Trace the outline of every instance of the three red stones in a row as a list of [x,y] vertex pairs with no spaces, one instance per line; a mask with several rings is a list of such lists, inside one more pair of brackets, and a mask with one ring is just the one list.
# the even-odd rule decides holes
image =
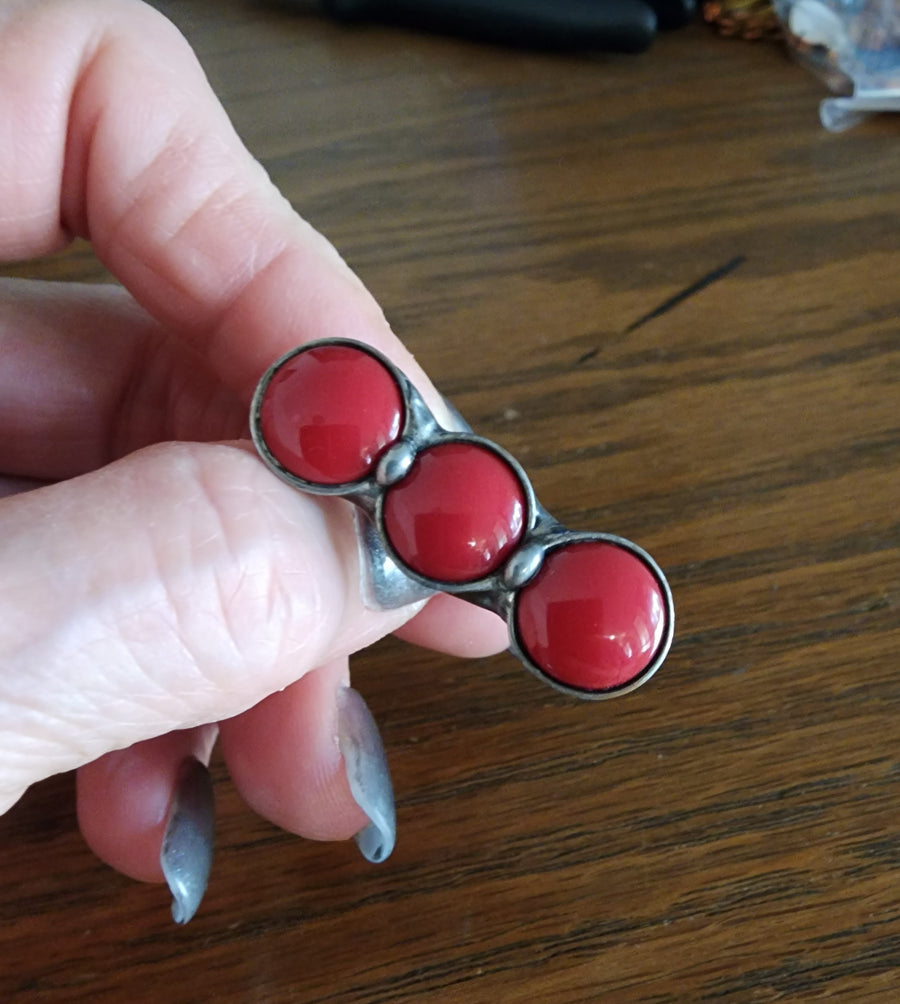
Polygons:
[[381,498],[372,514],[387,548],[401,568],[435,589],[464,594],[480,585],[498,598],[496,608],[507,616],[513,646],[531,667],[571,693],[598,697],[631,689],[653,673],[665,655],[672,635],[671,598],[662,575],[646,554],[626,541],[611,536],[544,532],[537,524],[535,500],[522,470],[500,447],[473,435],[444,432],[433,421],[425,436],[417,429],[412,386],[384,358],[360,343],[334,339],[301,347],[275,364],[261,381],[251,416],[255,440],[264,459],[280,474],[307,491],[346,495],[358,501],[362,486]]

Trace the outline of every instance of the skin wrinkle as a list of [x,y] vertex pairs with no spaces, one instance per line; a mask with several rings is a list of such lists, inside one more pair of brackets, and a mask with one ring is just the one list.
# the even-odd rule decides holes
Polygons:
[[145,376],[150,367],[147,362],[148,357],[162,350],[152,337],[150,331],[142,331],[142,337],[134,339],[131,349],[130,364],[124,369],[118,394],[111,395],[109,413],[106,425],[106,444],[104,448],[106,463],[122,455],[125,451],[120,449],[119,444],[137,425],[135,416],[138,405],[143,396],[142,389]]
[[[94,67],[105,54],[105,49],[109,44],[102,32],[95,31],[91,42],[85,42],[81,60],[71,85],[68,98],[65,153],[59,180],[59,224],[67,245],[78,234],[86,234],[89,230],[87,215],[89,202],[87,198],[88,174],[86,168],[103,109],[98,109],[93,115],[77,114],[82,105],[80,98],[86,81],[92,78]],[[76,187],[72,177],[81,179],[77,197],[70,195]],[[79,138],[76,146],[70,138],[74,136]],[[78,208],[76,212],[70,208],[73,204]],[[74,127],[78,117],[78,128]]]
[[[214,523],[209,529],[205,528],[208,535],[205,541],[194,541],[191,554],[203,553],[207,549],[205,545],[214,540],[224,543],[227,559],[223,564],[220,558],[213,569],[214,589],[218,607],[214,620],[224,625],[227,632],[227,642],[234,657],[248,670],[252,670],[253,656],[253,647],[240,643],[232,610],[236,607],[242,584],[248,582],[248,574],[243,547],[238,544],[229,528],[233,520],[230,514],[226,516],[218,499],[215,488],[204,478],[202,469],[195,468],[195,480],[200,489],[205,510],[212,514]],[[226,584],[226,579],[232,577],[237,568],[238,582]],[[274,573],[271,562],[267,562],[268,580]],[[264,621],[267,625],[277,623],[274,618]],[[271,618],[273,611],[267,610],[267,614]]]
[[[220,330],[238,302],[245,298],[254,299],[258,286],[265,283],[271,270],[277,268],[285,257],[297,255],[297,248],[289,245],[284,236],[264,233],[259,239],[242,241],[243,252],[240,265],[240,273],[225,277],[215,276],[215,294],[216,304],[214,314],[206,309],[202,329],[207,334],[203,339],[209,347],[206,353],[208,358],[216,359],[216,345]],[[153,273],[164,283],[174,288],[174,295],[194,305],[207,302],[210,292],[207,288],[197,291],[183,281],[182,275],[173,276],[170,265],[160,267],[152,257],[142,254],[139,266],[143,271]],[[195,205],[187,218],[168,240],[179,243],[180,255],[184,256],[185,231],[205,208]],[[191,270],[183,270],[184,276],[193,271],[196,284],[198,256],[203,259],[208,258],[205,250],[195,250]],[[254,374],[253,384],[236,388],[249,401],[258,374]],[[131,209],[131,214],[145,214],[148,208],[136,202]],[[117,238],[120,251],[130,243],[124,232]],[[192,325],[187,309],[182,312],[182,329]],[[134,227],[134,215],[126,214],[130,217],[123,222],[123,226]],[[164,249],[160,245],[157,256],[162,260],[169,260]],[[229,201],[234,207],[244,202],[240,197]],[[204,284],[210,280],[204,277]]]
[[[184,458],[177,471],[181,492],[186,499],[182,510],[191,514],[190,525],[163,539],[150,528],[150,552],[155,562],[154,581],[161,583],[167,605],[173,616],[172,634],[193,666],[195,672],[209,684],[210,691],[215,692],[222,683],[215,680],[223,665],[244,659],[232,634],[226,610],[202,611],[202,619],[220,631],[223,626],[226,632],[225,643],[209,644],[213,634],[201,632],[204,637],[204,656],[211,647],[215,649],[215,658],[197,658],[189,641],[197,634],[194,624],[199,612],[195,608],[198,596],[202,598],[220,594],[220,577],[213,571],[214,587],[212,591],[197,586],[209,572],[202,559],[209,551],[210,542],[223,541],[228,547],[228,536],[224,531],[225,521],[193,457]],[[196,536],[197,519],[202,520],[205,541]],[[206,520],[210,517],[218,532],[206,529]],[[237,555],[229,553],[228,559],[240,568]],[[231,656],[230,660],[223,660],[222,656]]]
[[[247,249],[245,261],[255,269],[246,280],[236,285],[232,294],[218,305],[217,315],[211,322],[206,340],[208,347],[208,358],[217,359],[217,345],[231,341],[229,337],[223,330],[224,326],[242,300],[255,298],[258,286],[266,282],[269,274],[274,271],[291,255],[296,253],[296,249],[282,239],[274,245],[272,251],[264,255],[260,253],[259,244],[253,245]],[[244,384],[233,388],[248,403],[251,399],[259,377],[273,360],[262,360],[252,379]],[[300,325],[295,326],[299,334]],[[301,340],[298,333],[297,342]]]
[[[220,216],[233,212],[247,197],[241,192],[239,181],[230,173],[218,180],[199,199],[193,200],[186,215],[170,232],[163,234],[161,243],[173,243],[183,236],[202,215],[212,215],[213,210]],[[256,257],[252,256],[245,266],[244,274],[253,276],[255,270],[251,267]],[[193,140],[185,152],[190,155],[190,147],[199,145]],[[241,278],[233,279],[234,286],[240,284]],[[233,284],[225,282],[227,287]]]
[[[142,613],[161,610],[167,631],[161,632],[138,631],[129,648],[135,667],[151,690],[157,690],[163,697],[163,706],[167,694],[181,700],[184,718],[189,718],[192,704],[184,700],[181,690],[165,686],[156,678],[157,664],[163,657],[163,637],[177,648],[176,658],[190,666],[193,673],[201,677],[206,685],[203,690],[209,693],[216,693],[216,687],[209,675],[203,672],[202,664],[196,659],[189,643],[189,635],[184,629],[183,618],[169,577],[166,573],[164,562],[160,560],[161,549],[154,524],[146,525],[147,552],[153,563],[153,569],[147,578],[153,587],[160,586],[163,594],[162,602],[155,603],[145,611],[136,611],[140,620]],[[111,619],[110,629],[121,634],[127,643],[128,638],[123,618],[119,615]],[[140,713],[147,705],[147,692],[141,691],[137,704]],[[138,638],[142,632],[151,641],[138,644]]]
[[[160,260],[167,261],[162,248],[176,240],[197,212],[202,212],[208,200],[213,199],[226,181],[212,181],[198,163],[202,158],[190,155],[192,148],[196,151],[201,141],[189,136],[181,121],[187,111],[182,109],[176,119],[169,124],[169,132],[157,140],[153,154],[137,175],[121,187],[128,192],[128,199],[113,218],[104,220],[102,226],[92,226],[89,219],[85,236],[99,248],[101,239],[104,245],[120,246],[128,242],[122,238],[131,229],[130,222],[135,215],[148,208],[142,215],[152,220],[151,225],[141,229],[141,243],[152,241],[160,250]],[[177,175],[186,170],[189,161],[193,172],[208,182],[201,193],[193,193],[188,205],[166,226],[161,225],[178,207],[167,199],[161,201],[160,194],[164,187],[166,196],[174,189],[178,191]],[[99,158],[92,156],[93,144],[88,149],[86,176],[86,185],[90,186],[90,177],[95,171],[95,163]],[[94,135],[103,127],[102,115]]]
[[61,764],[67,763],[72,753],[70,745],[58,739],[67,732],[67,723],[71,720],[69,715],[50,711],[36,700],[28,701],[26,695],[18,694],[15,705],[3,708],[3,729],[14,741],[13,745],[4,744],[3,775],[15,774],[15,757],[19,757],[21,774],[27,777],[34,757],[38,756],[52,764],[54,760]]
[[[121,582],[109,581],[99,593],[90,579],[80,586],[90,601],[85,607],[95,612],[88,621],[83,616],[82,602],[76,596],[73,615],[37,639],[37,645],[9,660],[2,678],[3,708],[24,707],[29,700],[25,695],[41,694],[34,712],[51,725],[32,729],[44,733],[45,755],[37,760],[60,770],[102,753],[110,744],[123,745],[132,738],[135,720],[151,733],[171,726],[173,697],[181,696],[171,680],[159,675],[159,665],[171,664],[173,643],[184,646],[183,632],[172,629],[171,616],[179,613],[177,596],[160,600],[161,590],[151,568],[123,594]],[[128,681],[127,701],[100,677],[90,667],[100,665],[113,667],[116,676]],[[184,727],[210,717],[196,711],[204,705],[184,703]],[[211,697],[221,701],[223,681],[205,678],[207,706]],[[64,674],[73,674],[60,690],[57,674],[63,652],[69,665]],[[71,721],[82,719],[95,723],[88,737],[71,727]],[[57,734],[76,739],[61,758],[56,747]],[[152,694],[170,696],[157,721]],[[59,707],[69,726],[60,728],[52,719]],[[197,664],[189,652],[175,655],[177,662]],[[153,555],[159,541],[137,551]],[[121,714],[110,719],[107,714],[111,705],[118,707]],[[75,685],[77,680],[95,681],[95,685]],[[197,677],[189,673],[195,697]],[[134,645],[135,638],[153,639],[143,644]],[[116,549],[116,541],[107,542],[108,551]],[[184,591],[189,602],[193,592],[190,587]],[[255,699],[249,695],[244,703],[249,707]],[[110,726],[108,730],[97,725],[98,720]],[[22,778],[23,787],[35,778]],[[208,639],[203,638],[204,648],[209,649]],[[148,582],[150,592],[142,596]],[[197,633],[192,625],[194,644]],[[97,558],[104,565],[103,554]]]
[[170,336],[119,287],[110,285],[70,289],[63,284],[18,279],[0,281],[0,354],[7,365],[0,372],[0,420],[11,434],[0,442],[0,470],[18,474],[68,477],[102,465],[154,442],[172,440],[229,440],[243,435],[247,425],[247,408],[210,373],[206,362],[195,349]]
[[[70,51],[78,54],[78,63],[70,66],[60,74],[61,61],[44,79],[45,85],[50,87],[51,93],[42,95],[40,116],[26,116],[33,132],[37,130],[37,123],[52,118],[52,123],[38,133],[56,140],[50,153],[44,145],[40,150],[39,165],[54,164],[56,169],[24,173],[35,189],[42,205],[37,211],[22,210],[12,217],[6,216],[1,232],[8,241],[10,232],[19,234],[19,240],[12,239],[12,248],[34,242],[33,233],[42,231],[45,236],[40,242],[42,252],[47,253],[58,249],[68,243],[70,238],[63,225],[60,210],[62,195],[62,183],[67,151],[64,141],[69,131],[72,94],[78,80],[81,66],[89,57],[90,45],[80,37]],[[27,14],[18,24],[25,37],[19,39],[19,45],[25,53],[31,48],[29,34],[35,32],[35,25],[31,23],[29,4],[22,4],[20,8],[11,12],[13,19],[21,10]],[[15,26],[10,27],[8,21],[4,28],[6,46],[14,51]],[[49,185],[55,190],[55,198],[49,198],[44,193]],[[53,5],[47,5],[48,20],[54,21]],[[48,226],[34,227],[34,221],[48,220]],[[22,149],[28,145],[16,143],[14,149]],[[20,205],[20,199],[10,200],[13,205]],[[8,225],[10,220],[16,221],[15,228]],[[92,26],[90,31],[95,35],[97,29]]]
[[[278,618],[278,610],[284,611],[281,616],[291,629],[279,633],[277,647],[271,657],[277,662],[295,664],[302,660],[311,667],[318,665],[335,641],[346,612],[345,602],[348,586],[345,573],[345,562],[334,560],[331,571],[332,587],[326,595],[321,586],[328,577],[322,574],[322,563],[314,558],[310,551],[303,551],[301,563],[285,569],[276,564],[267,578],[262,602],[270,623]],[[340,540],[339,532],[328,525],[328,518],[320,516],[322,523],[322,539]],[[319,643],[317,651],[310,651],[310,639],[317,639]]]
[[[286,333],[285,351],[313,337],[347,336],[359,331],[388,333],[389,328],[382,312],[367,300],[361,307],[358,293],[343,272],[331,275],[306,291],[304,299],[296,299],[289,294],[297,276],[307,271],[311,254],[308,247],[298,248],[295,244],[285,243],[274,257],[244,285],[230,301],[225,311],[217,311],[217,319],[207,335],[208,356],[226,381],[241,397],[249,402],[261,373],[273,362],[272,350],[250,343],[240,344],[235,332],[250,327],[260,301],[278,305],[277,331]],[[237,380],[228,380],[239,361],[241,374]],[[235,350],[237,344],[244,359],[238,359]]]
[[[104,42],[102,34],[97,28],[92,28],[90,34],[80,40],[80,59],[67,78],[60,78],[58,86],[58,99],[65,111],[65,128],[57,134],[65,139],[59,152],[60,161],[56,174],[57,196],[55,201],[57,216],[55,223],[57,248],[61,248],[69,245],[78,231],[67,222],[64,205],[72,153],[70,137],[77,134],[73,126],[73,114],[82,80],[89,74],[91,65],[101,52]],[[95,124],[93,122],[87,133],[89,143]]]
[[[153,172],[177,180],[177,174],[185,169],[185,158],[170,172],[162,168],[162,162],[183,150],[196,149],[193,100],[195,96],[183,76],[163,83],[160,78],[166,69],[164,61],[155,60],[151,74],[146,74],[146,56],[130,35],[117,34],[114,22],[107,25],[94,57],[81,71],[76,95],[79,100],[71,105],[71,117],[79,120],[95,99],[92,91],[96,88],[103,97],[106,87],[97,81],[108,75],[115,77],[118,63],[129,61],[139,79],[144,99],[139,107],[144,113],[138,122],[134,119],[135,108],[118,101],[105,100],[95,105],[94,125],[84,160],[84,186],[79,203],[88,208],[93,204],[109,208],[111,194],[125,198],[117,213],[107,218],[102,229],[104,233],[114,236],[118,226],[134,204],[141,201],[154,186]],[[125,157],[118,158],[116,175],[117,190],[110,194],[108,171],[95,171],[98,163],[105,161],[105,152],[96,150],[110,140],[117,149],[129,133],[140,134],[142,143],[131,148],[130,155],[137,149],[146,150],[139,165],[133,165],[127,171]],[[86,237],[94,241],[99,233],[87,217]],[[97,186],[107,188],[105,199],[91,199],[91,192]],[[209,184],[204,170],[191,171],[191,179]],[[190,54],[191,74],[205,80],[192,54]],[[186,49],[183,39],[170,22],[161,23],[179,37],[179,50]],[[146,96],[146,88],[158,89],[160,101]],[[154,18],[154,28],[160,27],[158,20]],[[152,132],[151,145],[145,146]],[[125,127],[121,125],[124,112]]]
[[[285,234],[275,232],[267,234],[263,231],[253,238],[244,242],[246,246],[240,275],[223,281],[221,276],[216,276],[216,316],[211,319],[210,343],[214,345],[223,320],[230,312],[235,302],[246,295],[253,298],[255,284],[265,280],[265,274],[272,265],[276,264],[289,246]],[[306,239],[340,263],[341,275],[356,286],[353,292],[358,294],[362,287],[357,277],[353,276],[333,247],[301,221],[295,219],[287,202],[278,194],[277,201],[283,206],[286,218],[290,213],[291,230],[304,226]],[[123,241],[125,222],[135,215],[149,215],[140,211],[143,209],[140,192],[112,223],[110,232],[102,233],[92,224],[89,230],[100,245],[115,243],[115,237]],[[161,271],[145,258],[140,263],[143,268],[153,271],[165,282],[172,284],[169,268]],[[256,212],[258,199],[253,196],[248,207],[250,218],[259,218],[264,215]],[[253,170],[264,174],[266,185],[274,196],[276,191],[260,166],[253,164]],[[178,291],[185,297],[196,300],[196,295],[182,283]],[[226,200],[227,205],[238,205],[248,200],[244,196],[233,200]],[[262,251],[264,244],[273,242],[274,246]],[[233,182],[230,175],[221,185]],[[380,311],[377,318],[386,326]],[[201,207],[194,205],[193,214]],[[296,246],[289,249],[296,253]]]
[[[60,221],[67,232],[91,240],[102,259],[106,250],[115,247],[129,218],[149,190],[159,187],[160,161],[178,154],[183,172],[189,155],[193,156],[190,177],[208,179],[208,171],[196,169],[197,132],[192,99],[201,96],[207,85],[204,75],[183,38],[171,23],[155,16],[147,22],[154,34],[163,32],[176,38],[176,45],[168,47],[178,56],[178,69],[157,58],[149,74],[142,48],[135,46],[133,31],[122,32],[119,18],[146,14],[140,7],[129,11],[125,5],[112,5],[108,21],[93,29],[93,36],[80,37],[81,59],[70,75],[68,90],[68,136],[78,136],[78,145],[68,145],[61,177]],[[171,78],[161,86],[161,101],[142,103],[153,107],[153,115],[141,122],[141,144],[135,144],[135,149],[147,144],[147,132],[154,130],[151,156],[135,171],[125,173],[121,157],[113,177],[118,183],[115,192],[109,188],[111,178],[105,152],[98,153],[96,148],[110,138],[114,147],[121,147],[123,102],[95,101],[93,90],[105,93],[104,85],[97,82],[106,75],[116,76],[117,65],[127,57],[131,57],[144,86],[159,86],[163,75]],[[98,205],[108,209],[116,190],[125,200],[114,215],[96,222],[89,214],[89,206]],[[223,155],[215,159],[227,165],[229,159],[226,144],[220,143]],[[190,80],[199,86],[186,88],[185,66],[190,66]],[[136,131],[132,118],[126,118],[126,129]],[[104,198],[92,198],[90,194],[102,188]],[[171,113],[168,121],[163,122],[163,111]],[[180,169],[176,162],[169,176]],[[233,144],[241,149],[236,135]]]
[[[214,649],[213,656],[198,660],[198,672],[214,669],[219,688],[224,686],[223,673],[237,677],[259,674],[267,666],[278,666],[281,646],[272,642],[289,639],[287,627],[291,625],[291,653],[309,663],[316,658],[308,653],[310,640],[329,643],[332,633],[323,629],[330,624],[336,627],[342,617],[341,590],[330,590],[327,600],[320,587],[320,576],[307,551],[300,552],[305,564],[291,573],[292,584],[273,589],[273,583],[281,579],[279,551],[266,537],[265,499],[246,485],[223,486],[212,480],[219,472],[196,465],[189,457],[190,469],[178,473],[198,490],[191,492],[191,520],[183,544],[191,557],[200,556],[199,567],[179,567],[176,580],[162,562],[159,571],[182,634],[189,637],[202,636],[207,642],[204,650]],[[218,637],[196,629],[196,596],[218,597],[217,609],[200,611],[203,619],[227,633]],[[209,577],[213,588],[197,588],[197,581]],[[280,596],[283,602],[273,607],[274,596]]]
[[[158,733],[170,731],[167,725],[174,718],[182,729],[215,720],[215,715],[199,711],[221,698],[221,686],[203,671],[192,650],[189,636],[180,631],[174,604],[156,595],[147,603],[135,605],[132,593],[128,598],[129,611],[113,607],[94,654],[88,646],[83,656],[88,666],[111,666],[114,676],[107,680],[102,673],[81,677],[92,682],[81,686],[84,696],[94,701],[94,732],[110,748],[128,745],[128,731],[154,728]],[[129,667],[128,693],[117,692],[117,680],[127,660]],[[175,678],[160,673],[160,666],[178,665],[182,668]],[[106,649],[112,637],[118,644],[119,657],[114,659]],[[158,586],[161,580],[155,579],[152,584]]]
[[[194,110],[189,106],[180,109],[177,118],[169,123],[165,136],[156,137],[154,154],[137,175],[125,179],[120,187],[129,193],[127,201],[113,217],[99,221],[87,220],[83,234],[92,240],[101,258],[106,258],[105,251],[113,247],[126,248],[133,243],[140,246],[139,264],[170,286],[175,286],[182,297],[196,304],[205,303],[210,297],[211,289],[192,290],[171,267],[173,252],[165,249],[184,243],[184,232],[220,192],[234,185],[237,195],[223,200],[222,210],[232,209],[231,217],[237,218],[234,207],[247,202],[251,211],[245,215],[250,219],[260,219],[272,215],[259,213],[257,194],[241,193],[241,187],[250,188],[235,172],[235,160],[245,161],[248,157],[235,136],[234,146],[205,136],[197,140],[195,124],[187,120]],[[204,317],[204,327],[210,325],[215,329],[232,302],[256,276],[250,267],[280,254],[286,244],[285,237],[261,234],[273,247],[264,254],[260,253],[261,239],[246,241],[247,253],[243,258],[240,273],[226,278],[215,275],[216,318]],[[190,203],[157,242],[157,256],[147,256],[147,236],[159,228],[159,219],[171,214],[173,206],[168,200],[159,205],[160,196],[178,190],[189,158],[191,178],[204,178],[204,190],[191,192]],[[104,111],[98,117],[85,158],[83,174],[85,192],[94,187],[91,180],[99,169],[97,164],[104,159],[96,153],[97,138],[114,112]],[[253,162],[249,168],[260,173],[274,196],[275,190],[261,166]],[[292,218],[292,209],[279,194],[277,199]],[[129,238],[137,219],[139,236],[133,241]],[[159,177],[178,179],[160,185]],[[183,271],[184,276],[197,271],[195,262],[193,269]],[[224,172],[223,176],[210,183],[209,179]],[[203,171],[197,168],[198,161],[204,161]],[[182,323],[188,323],[187,314],[182,313]],[[89,85],[86,79],[81,85],[82,91]]]
[[[180,699],[180,716],[186,723],[196,711],[180,691],[171,689],[159,674],[159,665],[182,663],[193,667],[193,656],[171,627],[171,610],[160,593],[158,580],[146,575],[138,579],[116,584],[92,604],[95,614],[93,622],[78,621],[77,608],[74,617],[81,629],[92,623],[90,637],[60,639],[56,649],[72,653],[84,667],[74,678],[78,680],[77,694],[81,704],[89,709],[84,719],[93,726],[88,733],[88,747],[82,747],[83,760],[97,755],[97,742],[105,747],[126,745],[129,731],[135,727],[147,728],[155,720],[157,729],[164,728],[172,713],[175,701]],[[116,678],[119,674],[128,679],[127,692],[116,691]],[[79,717],[70,704],[67,719],[71,726]],[[205,689],[207,700],[213,691],[208,685]],[[97,671],[97,667],[108,667],[105,673]],[[70,686],[64,693],[71,700]]]
[[[114,665],[124,674],[123,662],[129,662],[131,704],[147,713],[153,697],[169,693],[170,681],[157,680],[158,667],[174,661],[193,664],[202,672],[204,659],[195,659],[191,651],[165,651],[174,642],[183,650],[186,638],[203,637],[205,658],[214,658],[220,679],[208,682],[210,691],[230,690],[222,675],[221,645],[210,645],[209,633],[198,629],[191,609],[197,596],[209,595],[205,588],[197,586],[195,569],[166,567],[162,555],[170,543],[157,535],[160,525],[147,525],[148,545],[138,550],[161,563],[158,573],[149,566],[140,579],[124,592],[120,583],[110,583],[98,594],[92,581],[81,582],[96,615],[88,622],[80,620],[73,638],[71,622],[60,625],[54,635],[41,637],[41,647],[49,650],[39,659],[43,667],[53,666],[52,650],[74,653],[76,663]],[[231,633],[227,645],[242,655],[230,671],[242,676],[263,668],[247,664],[245,652],[259,647],[259,633],[279,642],[270,657],[275,664],[288,653],[292,658],[307,653],[310,637],[323,646],[329,643],[331,634],[322,625],[338,624],[343,606],[323,597],[315,570],[318,564],[301,551],[305,563],[283,570],[268,563],[271,553],[255,541],[252,552],[254,585],[251,608],[247,610],[247,590],[234,583],[222,584],[220,569],[230,578],[238,567],[244,584],[248,581],[243,545],[233,543],[227,531],[211,531],[208,518],[212,513],[221,526],[234,525],[234,505],[224,515],[219,507],[220,490],[200,477],[196,479],[207,499],[206,505],[191,505],[190,513],[201,512],[202,537],[179,541],[178,552],[202,553],[209,548],[203,541],[228,540],[229,554],[224,560],[219,554],[210,571],[219,578],[219,593],[233,597],[222,622],[216,612],[203,614],[212,625],[224,624]],[[239,522],[252,522],[252,516],[264,513],[267,496],[283,502],[282,493],[256,491],[248,484],[229,491],[246,499]],[[191,468],[196,469],[195,458],[187,454],[176,467],[181,494],[195,500],[196,492],[187,490]],[[272,597],[279,596],[289,604],[281,619],[294,626],[289,634],[272,624]],[[261,555],[265,562],[264,589],[260,588],[257,560]],[[81,687],[78,692],[83,702],[90,701],[91,692]],[[250,635],[241,640],[236,620],[240,619],[242,631],[250,627]],[[266,616],[260,619],[258,595],[262,594]],[[129,708],[128,723],[141,716],[134,708]],[[118,549],[116,540],[105,541],[109,553]],[[152,643],[135,644],[135,637],[153,638]],[[145,582],[150,583],[150,592],[141,597]],[[139,485],[134,488],[139,496],[146,491]],[[47,679],[47,686],[53,688],[52,672]],[[345,565],[340,564],[338,574],[343,578]],[[192,690],[197,693],[196,678],[192,678]],[[182,724],[196,724],[193,717]]]
[[[344,598],[347,594],[346,562],[335,561],[328,579],[337,574],[340,578],[326,598],[320,586],[322,575],[321,562],[312,557],[308,551],[290,551],[274,545],[266,553],[279,555],[279,562],[268,565],[264,591],[256,590],[265,613],[264,624],[280,622],[290,626],[301,625],[278,633],[279,646],[272,656],[273,663],[292,664],[301,660],[310,665],[318,664],[320,653],[309,653],[310,639],[323,634],[321,625],[334,624],[334,630],[327,633],[327,646],[333,644],[337,628],[345,614]],[[231,491],[246,494],[247,504],[242,519],[258,530],[261,514],[269,507],[280,516],[284,496],[273,481],[270,489],[235,484]],[[304,502],[315,507],[321,524],[319,539],[341,541],[342,527],[331,525],[333,521],[307,498]],[[245,611],[240,589],[252,578],[243,570],[239,583],[229,590],[227,609]],[[284,560],[288,553],[304,558],[302,562],[287,567]],[[250,455],[254,455],[250,444],[242,443],[241,447]],[[258,669],[256,656],[249,671]],[[225,595],[225,587],[219,583],[220,594]],[[327,506],[332,500],[318,500]]]
[[[240,433],[240,427],[235,415],[235,402],[227,399],[214,381],[197,379],[205,369],[204,360],[197,358],[193,372],[183,361],[188,349],[170,337],[159,338],[159,332],[148,329],[136,346],[127,376],[109,422],[111,438],[107,462],[151,443],[189,439],[224,439]],[[215,412],[221,401],[222,417],[217,421],[204,421],[203,416]],[[205,436],[196,435],[202,430],[207,432]]]
[[[82,639],[72,666],[78,678],[87,682],[74,691],[69,686],[55,698],[59,703],[48,707],[43,698],[56,684],[53,672],[42,673],[47,683],[35,691],[35,679],[10,667],[11,675],[23,682],[26,693],[40,692],[42,696],[26,713],[23,693],[11,694],[7,677],[3,706],[8,714],[15,710],[16,723],[10,722],[3,754],[12,753],[23,734],[28,735],[28,753],[20,755],[18,771],[14,758],[3,757],[4,790],[23,789],[35,779],[31,774],[37,761],[47,774],[65,770],[110,749],[130,744],[137,729],[150,735],[169,730],[180,703],[182,710],[181,728],[204,724],[211,716],[198,713],[197,708],[209,707],[210,699],[221,700],[222,681],[214,681],[199,672],[191,673],[192,688],[172,688],[158,678],[159,665],[168,661],[171,643],[185,644],[174,632],[147,631],[146,625],[133,632],[126,620],[143,620],[158,604],[152,603],[124,621],[119,611],[110,612],[110,625],[118,633],[111,638],[102,618],[94,620],[92,635],[100,650],[89,640]],[[128,695],[110,693],[110,683],[92,673],[92,667],[99,665],[111,666],[131,683]],[[256,702],[253,697],[247,697],[243,707],[234,707],[235,714]],[[65,640],[62,644],[71,651],[76,646]],[[206,687],[197,688],[198,679],[205,679]],[[70,741],[61,743],[57,737],[65,736]],[[153,639],[139,642],[138,635]],[[42,664],[52,668],[52,659]]]
[[[119,738],[129,723],[139,719],[146,725],[147,709],[136,692],[125,701],[110,701],[101,679],[96,679],[91,672],[95,663],[91,658],[73,658],[73,669],[84,661],[85,671],[76,673],[86,683],[76,689],[67,686],[57,695],[58,682],[52,671],[52,661],[41,662],[39,649],[28,662],[28,672],[11,662],[4,673],[3,699],[0,705],[0,732],[4,737],[0,791],[21,793],[37,779],[34,775],[35,763],[41,764],[42,776],[64,771],[114,745],[126,745],[129,740]],[[116,710],[128,712],[120,717],[109,717],[107,712]],[[46,700],[47,693],[55,694],[55,700]],[[79,721],[87,727],[78,729]],[[108,647],[109,641],[104,639],[104,647]],[[104,713],[98,719],[98,709]]]
[[193,439],[225,440],[241,437],[248,422],[245,407],[225,388],[209,376],[205,360],[189,346],[171,337],[159,338],[159,331],[149,330],[131,364],[130,380],[120,399],[122,410],[109,424],[119,429],[122,442],[108,457],[113,460],[135,449],[154,442]]

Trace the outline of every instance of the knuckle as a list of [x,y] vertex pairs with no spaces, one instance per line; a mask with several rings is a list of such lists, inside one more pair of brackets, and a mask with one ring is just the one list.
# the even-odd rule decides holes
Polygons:
[[270,673],[280,678],[288,662],[296,675],[296,667],[314,663],[332,630],[338,613],[335,592],[327,586],[336,576],[329,573],[328,545],[317,532],[314,508],[300,505],[301,519],[296,518],[297,505],[285,507],[284,489],[242,450],[221,446],[176,448],[182,476],[177,520],[180,532],[160,535],[157,560],[177,629],[201,672],[214,672],[220,685],[245,685],[250,670],[258,681]]

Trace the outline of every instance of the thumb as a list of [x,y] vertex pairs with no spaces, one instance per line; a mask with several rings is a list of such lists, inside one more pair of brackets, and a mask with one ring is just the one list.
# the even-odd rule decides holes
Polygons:
[[356,543],[348,508],[343,501],[305,497],[282,484],[240,445],[166,444],[145,449],[97,472],[0,501],[0,807],[3,812],[37,779],[82,765],[107,752],[167,732],[232,717],[321,664],[361,648],[406,621],[411,611],[376,612],[366,609],[359,594]]

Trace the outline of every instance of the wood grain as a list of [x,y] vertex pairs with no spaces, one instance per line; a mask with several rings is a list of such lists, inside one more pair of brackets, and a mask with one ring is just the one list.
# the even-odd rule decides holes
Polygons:
[[[379,298],[399,332],[479,432],[501,442],[526,465],[542,502],[568,525],[622,533],[648,548],[671,576],[677,610],[676,644],[664,670],[638,694],[599,706],[574,703],[543,688],[507,657],[468,663],[386,642],[355,658],[354,675],[383,728],[399,798],[399,848],[385,866],[366,866],[349,846],[302,843],[252,816],[218,767],[219,841],[209,895],[187,929],[171,926],[164,890],[132,884],[96,862],[79,841],[68,777],[38,785],[0,824],[5,879],[0,895],[0,996],[7,1002],[291,1002],[295,1004],[556,1004],[806,1000],[891,1001],[900,993],[900,513],[900,124],[886,117],[839,136],[824,133],[815,117],[821,86],[772,45],[722,41],[700,25],[664,36],[642,57],[571,58],[517,53],[384,29],[349,30],[258,3],[160,2],[191,39],[240,132],[294,204],[335,242]],[[47,261],[5,268],[6,274],[103,280],[88,247],[79,244]]]

